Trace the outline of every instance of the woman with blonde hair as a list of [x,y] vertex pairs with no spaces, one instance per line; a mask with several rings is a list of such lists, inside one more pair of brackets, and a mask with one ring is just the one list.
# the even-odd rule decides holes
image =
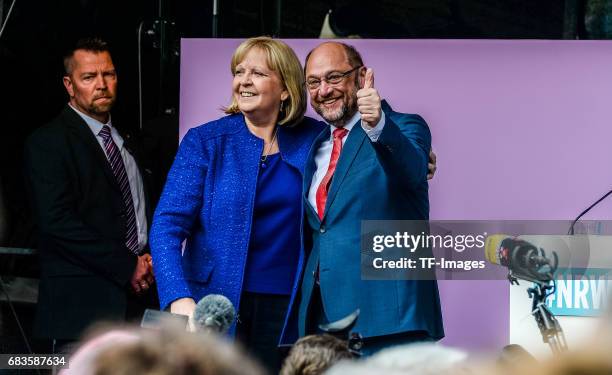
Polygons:
[[150,236],[151,247],[161,306],[177,314],[192,315],[197,301],[208,294],[221,294],[229,298],[239,312],[239,322],[229,330],[272,370],[280,367],[277,345],[292,290],[296,288],[304,256],[301,235],[303,208],[301,192],[304,167],[312,142],[323,128],[323,124],[304,117],[307,101],[302,67],[293,50],[283,42],[266,37],[247,39],[236,49],[231,60],[232,84],[232,102],[226,110],[227,116],[189,130],[182,141],[155,214]]

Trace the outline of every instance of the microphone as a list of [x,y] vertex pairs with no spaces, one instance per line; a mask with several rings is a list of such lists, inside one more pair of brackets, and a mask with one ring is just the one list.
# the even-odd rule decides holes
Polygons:
[[229,299],[223,295],[215,294],[211,294],[204,297],[197,303],[193,316],[193,321],[197,331],[212,331],[223,334],[227,332],[235,320],[236,314],[235,308]]
[[547,282],[551,280],[558,264],[558,257],[555,251],[552,252],[553,260],[547,258],[543,249],[539,249],[534,245],[522,239],[499,234],[487,236],[485,244],[485,254],[486,258],[490,263],[502,266],[508,268],[512,276],[534,282]]
[[360,313],[360,309],[358,309],[349,315],[337,321],[325,324],[321,324],[318,326],[321,331],[347,342],[349,350],[354,356],[358,358],[362,356],[361,350],[363,346],[363,338],[361,334],[352,331],[358,320]]

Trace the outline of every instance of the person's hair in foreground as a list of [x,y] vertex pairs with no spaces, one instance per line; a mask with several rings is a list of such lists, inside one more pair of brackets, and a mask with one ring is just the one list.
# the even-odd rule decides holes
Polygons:
[[590,345],[554,356],[539,364],[523,365],[522,369],[511,368],[512,371],[505,371],[504,375],[512,375],[518,373],[528,375],[607,375],[612,374],[612,358],[609,353],[609,348],[597,347]]
[[[265,371],[238,347],[214,334],[196,334],[170,328],[163,328],[159,330],[115,330],[96,337],[85,343],[83,347],[91,346],[85,350],[81,350],[71,359],[70,368],[62,374],[95,375],[214,375],[218,374],[231,375],[264,375]],[[89,343],[102,338],[103,344],[89,345]]]
[[459,373],[458,369],[464,362],[468,354],[458,349],[446,347],[433,343],[414,343],[385,349],[366,359],[353,362],[341,362],[324,374],[329,375],[341,375],[345,374],[360,375],[376,375],[380,374],[391,375],[407,374],[416,375],[438,375]]
[[[231,74],[235,74],[236,66],[241,63],[247,54],[251,49],[256,48],[266,53],[268,67],[279,75],[282,83],[289,93],[289,97],[284,103],[279,118],[279,124],[293,125],[299,123],[302,119],[306,110],[307,102],[307,97],[304,80],[304,74],[299,60],[292,49],[282,41],[273,39],[269,37],[262,36],[248,39],[241,43],[235,51],[232,57],[231,64]],[[236,99],[232,99],[231,104],[225,110],[226,114],[240,113]]]
[[349,350],[347,343],[333,336],[326,334],[320,335],[312,335],[306,336],[298,340],[291,349],[281,368],[280,375],[319,375],[339,361],[345,359],[351,359],[353,356]]

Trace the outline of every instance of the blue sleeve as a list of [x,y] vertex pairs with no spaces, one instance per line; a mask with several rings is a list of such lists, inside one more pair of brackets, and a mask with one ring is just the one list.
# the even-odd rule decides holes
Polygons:
[[197,130],[191,129],[185,136],[180,144],[178,152],[168,175],[165,187],[155,212],[149,238],[161,308],[167,307],[171,302],[184,297],[192,297],[186,281],[182,266],[182,243],[190,234],[202,206],[204,183],[208,165],[206,154]]
[[387,113],[384,127],[377,142],[373,143],[381,162],[390,175],[396,177],[403,186],[412,189],[426,181],[428,156],[431,145],[431,135],[427,124],[423,118],[417,115],[394,113]]

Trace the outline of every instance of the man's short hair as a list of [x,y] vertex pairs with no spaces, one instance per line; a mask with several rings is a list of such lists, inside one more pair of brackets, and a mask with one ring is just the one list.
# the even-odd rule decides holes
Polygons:
[[352,354],[349,350],[347,343],[333,336],[326,334],[320,335],[312,335],[306,336],[298,340],[291,349],[283,364],[280,375],[317,375],[321,374],[340,360],[353,358]]
[[71,74],[74,67],[73,62],[74,53],[78,50],[82,50],[97,53],[106,52],[110,53],[110,49],[108,43],[102,39],[97,37],[91,37],[79,39],[75,45],[65,54],[63,59],[64,67],[64,75],[68,76]]
[[[363,60],[360,54],[354,46],[345,43],[339,42],[332,42],[338,44],[342,46],[347,56],[348,62],[351,67],[354,68],[364,65]],[[316,47],[307,54],[304,65],[304,72],[306,69],[307,64],[312,53],[317,47]]]

